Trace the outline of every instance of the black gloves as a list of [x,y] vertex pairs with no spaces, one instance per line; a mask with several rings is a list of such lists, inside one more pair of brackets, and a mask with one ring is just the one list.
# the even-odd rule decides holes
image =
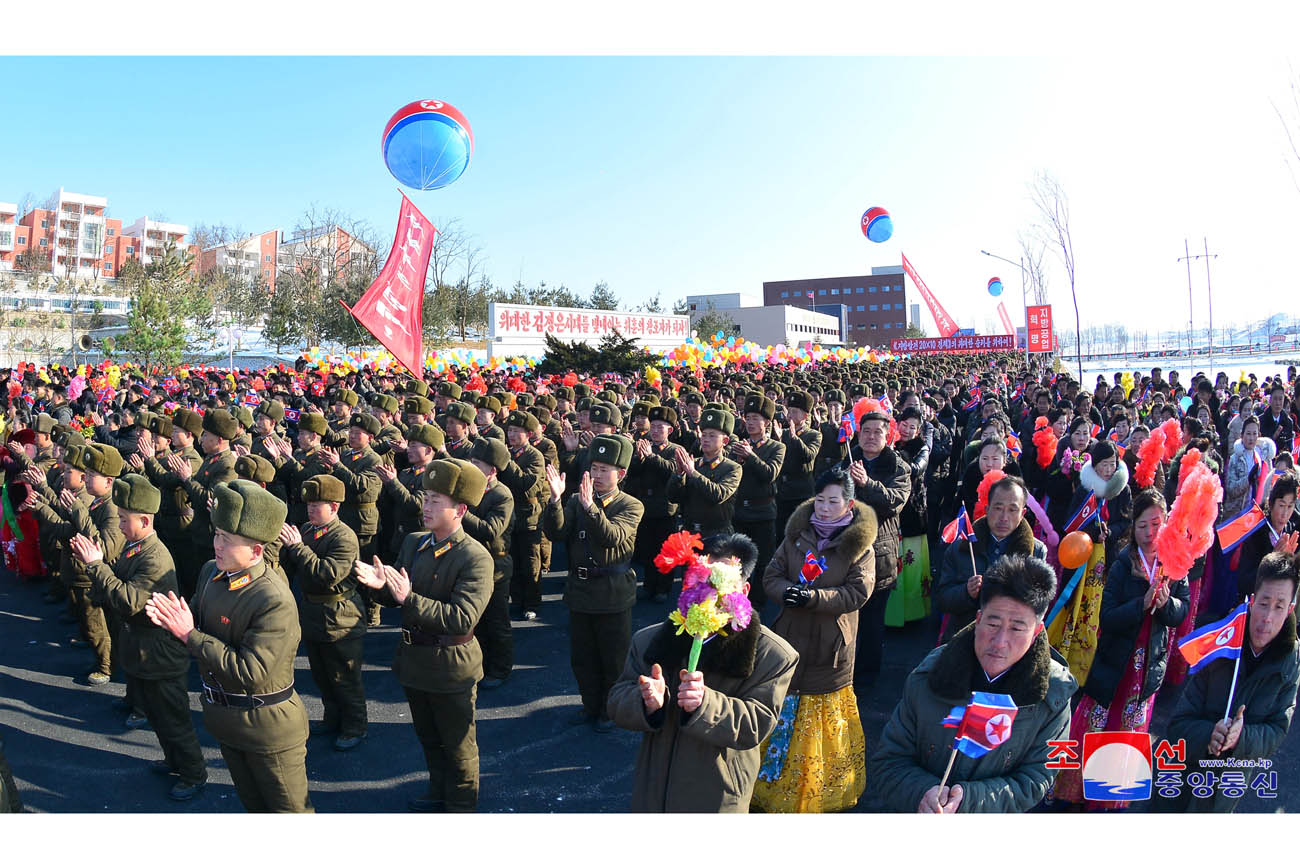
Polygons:
[[805,585],[799,584],[795,584],[786,589],[782,596],[782,600],[785,605],[791,607],[803,607],[807,605],[811,602],[813,591]]

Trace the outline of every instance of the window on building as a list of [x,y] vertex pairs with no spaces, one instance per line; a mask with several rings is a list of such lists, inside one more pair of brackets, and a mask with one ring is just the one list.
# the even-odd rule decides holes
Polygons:
[[896,322],[896,327],[900,329],[904,328],[904,323],[902,322]]
[[878,325],[876,323],[872,323],[871,325],[871,329],[873,330],[877,330],[878,329]]
[[43,219],[42,221],[41,219],[41,228],[43,229],[47,229],[48,227],[48,220]]
[[869,293],[876,293],[878,289],[877,288],[876,286],[871,286],[867,289]]
[[788,298],[789,294],[788,290],[786,291],[782,291],[781,293],[781,297],[784,298]]
[[875,312],[878,311],[878,305],[874,304],[870,305],[869,306],[869,311]]
[[269,278],[271,274],[270,269],[264,269],[264,276],[268,278]]
[[135,247],[133,246],[127,246],[126,249],[126,253],[129,254],[134,254],[135,252]]
[[825,289],[821,289],[817,291],[820,296],[824,296],[826,295],[826,291]]
[[859,294],[865,293],[865,287],[858,287],[856,291]]
[[17,241],[18,245],[26,245],[27,241],[26,237],[20,236]]
[[115,251],[113,245],[106,245],[104,250],[105,254],[111,254]]
[[903,291],[903,286],[901,285],[895,285],[894,287],[894,291],[899,292]]
[[885,323],[884,325],[884,329],[891,329],[891,323]]
[[894,305],[894,309],[898,311],[900,311],[904,308],[902,303],[897,303],[895,304]]
[[264,258],[264,263],[270,263],[271,261],[271,256],[269,255],[265,255]]
[[111,264],[107,263],[103,265],[103,273],[107,275],[111,275],[113,270]]
[[0,246],[8,246],[12,244],[13,235],[12,231],[0,231]]
[[839,295],[839,292],[840,293],[838,288],[836,288],[831,290],[831,294],[834,295]]
[[889,284],[881,287],[881,291],[887,293],[891,291]]
[[865,311],[866,308],[865,305],[857,305],[856,307],[856,311],[860,312]]
[[39,245],[43,247],[47,247],[48,245],[48,239],[44,238],[40,238]]
[[107,229],[107,236],[111,237],[115,235],[115,229],[111,227]]

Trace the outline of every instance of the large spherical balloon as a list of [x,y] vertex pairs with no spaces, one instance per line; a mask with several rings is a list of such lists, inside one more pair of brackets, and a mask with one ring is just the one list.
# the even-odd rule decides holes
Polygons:
[[872,207],[863,214],[861,222],[861,228],[864,235],[871,241],[877,243],[882,243],[889,240],[892,235],[893,229],[892,220],[889,214],[885,209],[878,207]]
[[1064,568],[1073,569],[1083,565],[1089,560],[1093,550],[1093,541],[1087,533],[1082,531],[1076,531],[1068,534],[1060,541],[1058,549],[1058,559]]
[[473,136],[469,123],[461,112],[447,103],[435,100],[420,100],[402,107],[388,121],[382,137],[382,151],[385,164],[396,179],[406,186],[420,190],[431,190],[443,187],[457,180],[467,170],[473,151]]
[[1001,296],[1003,289],[1003,285],[999,277],[992,277],[988,283],[988,290],[991,296],[996,297]]

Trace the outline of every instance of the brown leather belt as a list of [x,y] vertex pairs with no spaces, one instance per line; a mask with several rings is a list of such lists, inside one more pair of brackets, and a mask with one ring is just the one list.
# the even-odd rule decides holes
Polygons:
[[418,629],[408,629],[401,629],[403,642],[410,645],[452,647],[466,644],[475,638],[472,631],[466,635],[437,635],[429,634]]

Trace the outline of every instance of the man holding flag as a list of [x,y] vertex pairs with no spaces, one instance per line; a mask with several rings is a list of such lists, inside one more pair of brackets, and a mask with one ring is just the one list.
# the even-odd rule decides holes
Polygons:
[[1053,570],[1042,560],[1013,555],[1001,558],[983,579],[976,622],[958,632],[948,644],[930,652],[906,679],[904,694],[885,727],[870,762],[869,774],[886,810],[901,812],[1024,812],[1043,798],[1056,773],[1045,765],[1052,760],[1049,742],[1067,737],[1070,718],[1070,698],[1078,684],[1048,644],[1042,622],[1057,586]]

